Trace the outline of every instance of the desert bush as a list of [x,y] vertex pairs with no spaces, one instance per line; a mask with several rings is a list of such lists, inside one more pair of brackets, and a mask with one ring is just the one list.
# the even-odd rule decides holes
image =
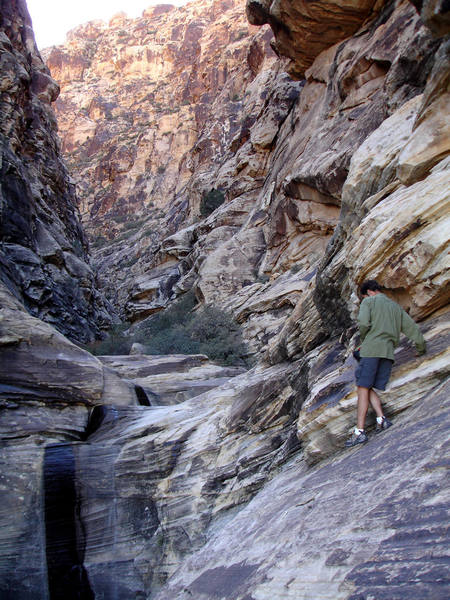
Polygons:
[[210,214],[220,206],[225,200],[225,196],[222,190],[213,188],[208,192],[203,194],[200,205],[200,213],[203,218],[207,217]]
[[129,324],[125,322],[117,324],[112,327],[104,340],[99,340],[92,342],[86,346],[86,349],[93,354],[97,356],[108,355],[125,355],[129,354],[133,341],[131,337],[125,335],[125,331],[129,328]]
[[148,354],[154,355],[171,354],[204,354],[217,363],[224,365],[246,365],[247,348],[243,339],[240,326],[229,312],[217,307],[207,305],[195,311],[196,299],[194,293],[190,290],[168,308],[148,318],[134,327],[133,333],[126,335],[129,324],[123,323],[116,325],[110,330],[106,339],[93,342],[85,347],[94,355],[117,355],[128,354],[134,341],[144,345]]
[[168,308],[148,318],[135,327],[135,341],[145,344],[149,344],[148,340],[153,337],[178,325],[183,325],[190,317],[190,312],[196,304],[196,299],[193,291],[189,291],[176,301]]
[[103,247],[109,243],[109,240],[104,237],[105,236],[99,235],[91,244],[92,248],[94,248],[98,249]]
[[205,354],[212,360],[224,365],[245,364],[247,349],[243,339],[240,327],[229,312],[213,306],[205,306],[196,311],[192,312],[196,302],[193,292],[188,292],[181,299],[174,303],[167,309],[151,317],[140,325],[133,339],[144,344],[149,354]]
[[194,314],[192,319],[186,325],[186,333],[189,338],[198,343],[199,352],[207,355],[210,359],[225,365],[229,365],[240,364],[244,362],[244,357],[247,353],[247,349],[243,339],[240,326],[234,319],[231,313],[217,307],[207,305]]

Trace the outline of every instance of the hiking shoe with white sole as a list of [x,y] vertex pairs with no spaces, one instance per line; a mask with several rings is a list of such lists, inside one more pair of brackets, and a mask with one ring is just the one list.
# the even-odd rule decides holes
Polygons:
[[368,441],[368,437],[364,431],[357,433],[355,430],[352,435],[345,443],[345,447],[351,447],[355,446],[359,444],[362,444]]
[[377,422],[375,432],[378,433],[379,433],[387,429],[392,426],[392,422],[387,419],[387,418],[383,416],[383,420],[381,424]]

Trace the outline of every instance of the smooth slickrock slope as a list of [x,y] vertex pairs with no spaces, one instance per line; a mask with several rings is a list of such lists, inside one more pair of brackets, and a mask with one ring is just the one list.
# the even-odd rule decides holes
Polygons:
[[0,226],[0,277],[17,298],[21,299],[32,314],[49,322],[74,340],[88,341],[99,335],[100,329],[111,323],[110,311],[100,293],[89,261],[85,236],[81,228],[74,187],[65,166],[62,162],[55,117],[50,104],[58,97],[59,89],[46,68],[36,47],[30,19],[24,0],[5,1],[0,2],[0,95],[0,199],[1,203]]
[[309,471],[299,457],[290,461],[272,481],[239,513],[230,517],[199,551],[195,552],[155,598],[177,600],[195,599],[271,600],[275,598],[298,600],[359,600],[363,598],[382,600],[424,599],[445,600],[449,583],[448,558],[448,481],[445,476],[448,454],[447,436],[449,413],[449,385],[443,385],[396,423],[394,429],[369,441],[365,447],[339,454],[319,468]]

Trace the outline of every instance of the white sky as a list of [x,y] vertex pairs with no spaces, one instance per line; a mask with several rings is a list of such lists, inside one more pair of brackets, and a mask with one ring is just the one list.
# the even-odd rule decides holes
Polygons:
[[64,44],[66,34],[70,29],[94,19],[101,19],[107,22],[114,15],[122,11],[130,17],[136,17],[141,16],[143,10],[152,5],[164,3],[178,5],[186,4],[187,0],[26,0],[33,23],[33,27],[38,48],[42,49],[51,45]]

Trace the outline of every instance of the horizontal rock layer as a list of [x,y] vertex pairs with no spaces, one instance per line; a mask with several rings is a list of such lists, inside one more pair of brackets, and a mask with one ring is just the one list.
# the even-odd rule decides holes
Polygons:
[[159,406],[179,403],[223,384],[231,378],[246,371],[241,367],[223,367],[210,362],[205,355],[185,355],[135,356],[114,356],[100,357],[101,362],[128,379],[133,379],[133,383],[144,391],[151,406]]

